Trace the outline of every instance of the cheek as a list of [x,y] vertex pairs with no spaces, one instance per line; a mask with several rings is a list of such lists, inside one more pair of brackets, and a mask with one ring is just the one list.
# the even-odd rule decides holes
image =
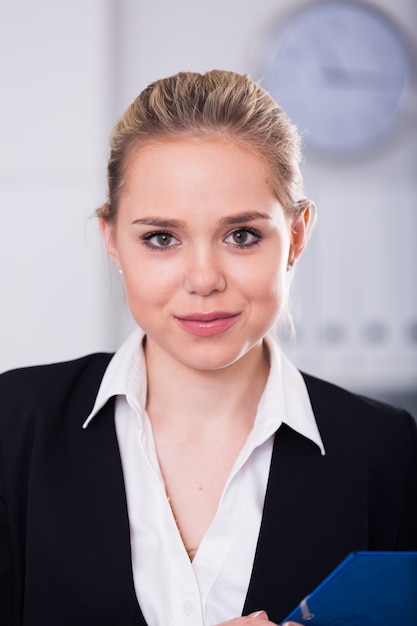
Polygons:
[[153,263],[149,264],[143,263],[132,270],[124,272],[124,278],[126,294],[130,305],[140,304],[142,306],[150,305],[159,303],[163,304],[173,291],[178,281],[178,276],[166,266],[162,267]]
[[287,275],[286,268],[280,267],[271,268],[270,271],[266,271],[257,279],[255,296],[256,300],[256,308],[259,312],[259,315],[268,326],[273,326],[284,313],[287,307],[288,293]]
[[255,260],[244,268],[239,268],[240,271],[235,271],[235,278],[246,292],[254,298],[267,301],[281,298],[287,287],[287,276],[286,267],[278,260],[274,259],[270,262],[259,263],[259,261]]
[[265,276],[265,280],[263,283],[259,283],[259,300],[263,308],[267,311],[277,314],[284,308],[286,300],[287,289],[285,279],[277,273],[266,278]]

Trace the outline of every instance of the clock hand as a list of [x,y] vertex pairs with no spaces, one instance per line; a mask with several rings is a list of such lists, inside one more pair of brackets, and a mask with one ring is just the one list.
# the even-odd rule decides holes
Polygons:
[[329,41],[324,37],[320,37],[317,31],[310,40],[317,54],[320,70],[328,84],[336,88],[353,88],[385,91],[389,89],[392,85],[398,84],[398,81],[405,82],[396,73],[388,71],[378,73],[374,71],[361,68],[348,68],[343,62],[341,56],[340,51],[336,45],[331,45]]
[[326,81],[334,86],[347,86],[350,81],[349,76],[347,72],[344,67],[338,66],[333,66],[321,65],[321,70],[325,77]]
[[384,91],[394,84],[399,82],[404,82],[401,77],[394,73],[384,72],[375,72],[371,70],[357,69],[347,70],[340,66],[321,65],[321,70],[327,82],[334,87],[341,87],[367,89]]

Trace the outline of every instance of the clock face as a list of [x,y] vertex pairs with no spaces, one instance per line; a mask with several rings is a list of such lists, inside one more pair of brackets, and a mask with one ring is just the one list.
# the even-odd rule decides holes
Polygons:
[[354,1],[326,1],[308,5],[288,21],[271,46],[269,58],[263,72],[264,80],[262,84],[273,96],[303,133],[307,147],[328,155],[356,154],[374,145],[390,131],[397,120],[410,76],[410,66],[406,48],[397,32],[382,14]]

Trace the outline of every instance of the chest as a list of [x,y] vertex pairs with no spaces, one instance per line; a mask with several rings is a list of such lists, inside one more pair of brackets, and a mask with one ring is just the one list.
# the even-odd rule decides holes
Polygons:
[[190,558],[194,557],[203,538],[212,523],[218,509],[221,498],[230,479],[234,467],[245,442],[246,434],[229,439],[223,438],[207,438],[203,440],[182,440],[173,441],[156,432],[155,443],[158,462],[173,517]]

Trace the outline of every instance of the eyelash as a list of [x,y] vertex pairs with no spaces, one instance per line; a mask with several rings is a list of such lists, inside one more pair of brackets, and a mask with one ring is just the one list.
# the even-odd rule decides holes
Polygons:
[[261,232],[256,229],[252,227],[243,226],[234,230],[227,235],[226,239],[237,233],[242,232],[247,232],[256,239],[248,243],[244,243],[240,244],[236,243],[232,243],[233,246],[240,249],[245,248],[251,248],[259,244],[263,238]]
[[[246,249],[251,248],[259,244],[263,238],[261,232],[251,227],[242,226],[229,233],[225,238],[225,240],[237,233],[244,232],[248,233],[256,239],[247,243],[231,243],[232,246],[239,249]],[[145,246],[151,250],[159,251],[163,252],[172,249],[176,245],[159,246],[152,244],[151,240],[155,237],[160,236],[165,236],[170,237],[173,239],[177,239],[173,234],[167,231],[153,231],[140,236],[140,238]]]
[[176,239],[172,233],[165,231],[156,231],[154,232],[150,232],[140,236],[140,238],[145,246],[151,250],[161,251],[163,252],[171,249],[176,246],[159,246],[152,244],[151,239],[158,236],[166,236],[171,238]]

